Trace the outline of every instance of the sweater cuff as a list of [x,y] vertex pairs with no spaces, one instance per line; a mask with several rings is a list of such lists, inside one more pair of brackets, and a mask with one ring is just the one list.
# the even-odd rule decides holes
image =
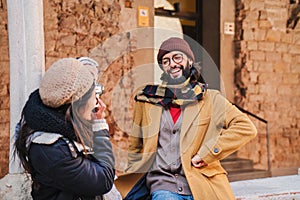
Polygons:
[[92,125],[93,132],[94,132],[106,129],[107,130],[109,130],[109,128],[108,124],[107,124],[105,119],[96,119],[94,120],[93,121],[93,127]]

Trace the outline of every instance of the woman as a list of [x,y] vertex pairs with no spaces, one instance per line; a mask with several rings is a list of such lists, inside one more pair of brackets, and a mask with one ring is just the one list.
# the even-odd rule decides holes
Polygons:
[[41,82],[40,87],[31,94],[23,109],[21,119],[18,125],[18,129],[16,133],[15,150],[20,159],[22,165],[31,176],[33,182],[31,196],[35,199],[59,200],[88,199],[102,199],[104,194],[109,192],[113,186],[115,174],[114,167],[114,160],[111,144],[109,138],[108,126],[104,118],[106,106],[95,92],[95,83],[97,76],[97,71],[94,62],[88,62],[88,58],[84,59],[84,63],[80,59],[68,58],[57,60],[45,74]]

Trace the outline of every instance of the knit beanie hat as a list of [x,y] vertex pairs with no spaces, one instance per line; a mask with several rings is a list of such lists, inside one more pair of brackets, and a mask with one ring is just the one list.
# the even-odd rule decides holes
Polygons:
[[180,51],[184,53],[191,59],[194,61],[194,54],[189,45],[186,41],[180,38],[176,37],[171,37],[163,42],[160,47],[159,51],[157,55],[157,60],[159,64],[164,55],[172,51]]
[[65,104],[70,103],[77,100],[81,97],[91,88],[95,81],[95,75],[93,71],[89,67],[85,66],[78,60],[74,58],[64,58],[59,60],[52,64],[43,77],[39,88],[39,92],[42,100],[45,105],[55,108],[59,107]]

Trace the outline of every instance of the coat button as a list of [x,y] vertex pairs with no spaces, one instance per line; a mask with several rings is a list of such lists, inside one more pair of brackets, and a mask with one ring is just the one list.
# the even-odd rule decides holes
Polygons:
[[182,191],[182,187],[179,187],[178,190],[180,193]]
[[218,153],[219,151],[219,149],[218,148],[214,148],[213,152],[214,150],[214,153]]

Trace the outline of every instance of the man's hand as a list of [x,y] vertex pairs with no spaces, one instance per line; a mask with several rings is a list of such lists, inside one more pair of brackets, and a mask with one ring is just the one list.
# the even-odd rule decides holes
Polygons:
[[203,161],[197,153],[192,159],[192,165],[197,168],[199,168],[207,166],[208,164]]

